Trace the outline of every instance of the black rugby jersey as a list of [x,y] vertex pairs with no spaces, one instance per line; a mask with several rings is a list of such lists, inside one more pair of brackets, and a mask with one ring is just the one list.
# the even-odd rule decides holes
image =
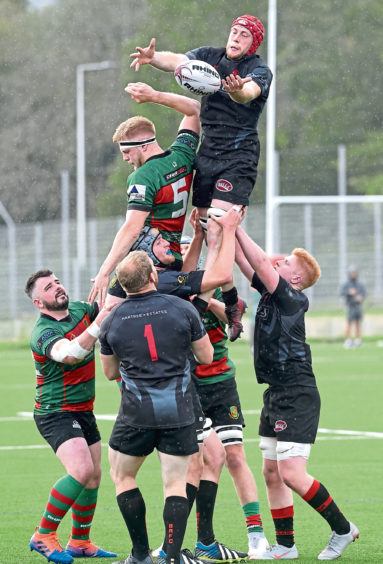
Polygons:
[[[174,295],[187,300],[193,295],[201,293],[201,285],[204,272],[203,270],[193,271],[188,272],[176,271],[166,269],[157,271],[158,277],[157,291],[161,293],[170,295]],[[108,294],[121,298],[125,298],[126,294],[119,282],[116,275],[111,282],[108,290]]]
[[305,339],[305,325],[304,316],[309,304],[307,296],[303,292],[296,290],[284,279],[280,277],[278,285],[274,293],[270,294],[265,287],[255,273],[251,285],[262,294],[259,302],[255,318],[254,339],[254,366],[258,383],[266,383],[273,386],[291,386],[296,385],[316,387],[316,383],[312,368],[311,350]]
[[225,48],[201,47],[187,52],[186,56],[190,59],[202,60],[212,65],[218,72],[222,80],[232,73],[237,74],[242,78],[251,77],[261,89],[261,93],[259,97],[245,104],[241,104],[233,101],[222,85],[219,91],[213,94],[202,96],[200,118],[203,130],[202,144],[199,152],[207,156],[214,156],[234,150],[255,150],[258,138],[257,131],[257,124],[268,96],[273,74],[262,58],[258,54],[246,55],[238,61],[231,60],[226,57]]
[[175,296],[169,296],[152,291],[146,293],[128,296],[125,301],[118,305],[103,322],[100,333],[101,353],[107,355],[113,354],[121,360],[120,370],[123,381],[120,415],[124,416],[128,425],[140,428],[163,428],[184,426],[193,423],[194,416],[191,392],[191,381],[188,357],[190,353],[190,343],[203,337],[206,333],[196,309],[189,303]]

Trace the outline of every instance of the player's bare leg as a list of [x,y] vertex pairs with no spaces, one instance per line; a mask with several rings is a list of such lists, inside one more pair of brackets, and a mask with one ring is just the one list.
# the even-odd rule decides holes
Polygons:
[[270,548],[264,534],[260,512],[257,489],[254,477],[247,463],[243,444],[239,443],[230,444],[225,447],[226,457],[226,465],[231,475],[239,499],[245,515],[248,534],[249,552],[249,557],[256,559],[258,555]]
[[[243,331],[242,318],[247,308],[246,302],[238,296],[238,293],[233,281],[222,286],[223,300],[225,304],[225,311],[228,322],[228,335],[231,342],[235,341]],[[219,213],[218,209],[226,212],[233,207],[232,203],[217,199],[212,200],[211,208],[199,208],[200,221],[206,231],[208,228],[208,215],[215,210]]]

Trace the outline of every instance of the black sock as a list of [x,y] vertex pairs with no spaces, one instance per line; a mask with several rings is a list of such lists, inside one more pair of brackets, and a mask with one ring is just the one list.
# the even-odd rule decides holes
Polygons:
[[350,532],[350,525],[348,520],[344,516],[333,500],[326,488],[318,481],[314,479],[313,484],[303,497],[304,500],[311,506],[329,523],[331,530],[340,535],[346,534]]
[[164,550],[166,553],[166,562],[170,564],[174,563],[179,564],[180,557],[179,557],[186,528],[189,511],[189,503],[187,498],[179,496],[171,496],[166,498],[163,513],[163,518],[165,526],[166,548],[164,546]]
[[[189,505],[189,511],[188,516],[189,516],[194,503],[194,502],[198,488],[195,486],[187,482],[186,487],[186,493]],[[162,544],[162,548],[166,555],[167,544],[166,535],[165,536],[164,540]]]
[[142,560],[149,554],[149,546],[146,527],[146,512],[145,503],[139,488],[134,489],[123,492],[117,496],[117,502],[121,513],[124,519],[132,541],[132,553],[137,559]]
[[206,480],[201,480],[199,486],[196,497],[197,522],[198,540],[205,545],[209,545],[213,543],[215,539],[213,528],[213,516],[218,486],[219,485],[214,482]]
[[186,487],[186,493],[189,504],[189,515],[190,513],[192,508],[195,500],[198,489],[197,487],[187,482]]
[[291,548],[294,544],[294,537],[293,522],[294,510],[293,506],[289,506],[284,508],[278,509],[271,509],[271,513],[274,523],[276,534],[276,540],[277,544]]
[[222,298],[225,305],[226,306],[234,305],[238,300],[238,293],[236,287],[234,287],[230,290],[225,292],[222,292]]

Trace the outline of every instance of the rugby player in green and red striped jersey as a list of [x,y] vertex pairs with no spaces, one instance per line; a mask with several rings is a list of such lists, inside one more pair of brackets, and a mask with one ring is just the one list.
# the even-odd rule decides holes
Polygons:
[[175,142],[164,152],[157,141],[154,123],[141,116],[134,116],[119,125],[113,137],[113,141],[119,144],[124,161],[133,165],[135,170],[127,179],[128,206],[125,221],[115,237],[112,247],[94,280],[94,285],[89,296],[91,304],[98,295],[100,304],[105,302],[110,275],[122,259],[126,256],[145,225],[158,228],[163,238],[170,242],[170,250],[177,259],[173,268],[179,271],[182,264],[179,242],[181,237],[193,176],[195,156],[199,140],[200,123],[199,119],[200,103],[196,100],[177,94],[158,92],[146,83],[130,83],[125,89],[137,103],[152,102],[172,108],[184,115]]
[[[40,523],[30,541],[30,549],[38,552],[54,563],[71,564],[74,557],[113,557],[117,555],[97,547],[90,539],[90,530],[96,506],[101,474],[101,439],[93,412],[95,392],[95,370],[94,345],[98,337],[101,322],[109,312],[106,308],[99,311],[98,303],[70,302],[66,290],[50,269],[36,271],[26,282],[25,292],[33,301],[34,306],[40,310],[40,315],[32,331],[30,342],[37,376],[34,418],[39,431],[52,448],[68,473],[56,482],[50,492],[48,501]],[[57,538],[58,526],[69,509],[72,509],[72,531],[65,551],[60,545]]]

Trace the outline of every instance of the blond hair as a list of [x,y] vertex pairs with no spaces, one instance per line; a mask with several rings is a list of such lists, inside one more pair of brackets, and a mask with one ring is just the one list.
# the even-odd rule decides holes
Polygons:
[[146,251],[132,251],[121,262],[117,267],[116,271],[118,280],[126,293],[137,293],[148,284],[150,275],[153,270],[153,263],[145,252]]
[[155,127],[152,121],[142,116],[135,116],[123,122],[118,126],[113,136],[113,142],[118,143],[124,139],[124,138],[133,136],[142,137],[142,140],[151,137],[156,136]]
[[298,260],[304,271],[302,277],[302,289],[310,287],[314,285],[321,275],[321,270],[319,265],[315,258],[311,255],[303,248],[296,248],[292,251],[292,255],[296,256]]

